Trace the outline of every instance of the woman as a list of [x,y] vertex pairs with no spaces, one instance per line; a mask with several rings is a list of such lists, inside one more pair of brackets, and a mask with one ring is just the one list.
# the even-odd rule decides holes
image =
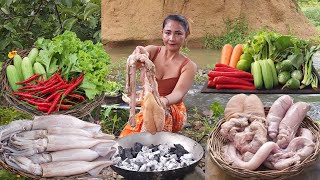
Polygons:
[[[156,71],[156,78],[158,85],[158,89],[162,103],[166,105],[165,120],[165,126],[163,131],[176,132],[182,129],[183,124],[186,123],[187,117],[186,108],[183,102],[183,98],[191,87],[192,86],[197,67],[195,63],[179,52],[188,35],[190,34],[189,25],[185,17],[178,15],[169,15],[163,20],[162,38],[164,46],[159,46],[151,45],[144,47],[138,46],[132,54],[143,51],[147,51],[149,55],[149,59],[152,60],[155,65]],[[136,116],[136,127],[131,127],[128,123],[120,135],[121,138],[134,132],[140,132],[143,122],[142,112],[139,112]]]

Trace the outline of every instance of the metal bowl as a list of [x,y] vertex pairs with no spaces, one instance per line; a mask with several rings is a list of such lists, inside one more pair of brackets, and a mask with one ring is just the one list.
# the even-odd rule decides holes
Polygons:
[[[195,162],[185,167],[164,171],[160,171],[144,172],[128,170],[117,166],[118,165],[112,165],[111,168],[116,172],[122,176],[127,179],[141,180],[142,179],[167,179],[165,180],[172,179],[181,179],[186,175],[194,171],[194,169],[201,159],[203,157],[204,151],[203,147],[197,142],[185,136],[174,133],[166,132],[160,132],[153,135],[149,133],[145,132],[143,133],[135,133],[122,138],[118,139],[116,144],[114,145],[118,150],[118,146],[122,146],[124,148],[129,148],[134,146],[134,143],[138,142],[144,145],[148,145],[155,144],[153,145],[163,144],[167,144],[170,146],[174,147],[174,144],[181,144],[187,151],[193,155]],[[118,152],[115,153],[118,154]]]

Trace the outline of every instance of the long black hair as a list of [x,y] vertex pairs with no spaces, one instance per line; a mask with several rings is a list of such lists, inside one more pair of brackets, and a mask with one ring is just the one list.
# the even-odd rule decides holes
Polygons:
[[164,19],[162,28],[164,28],[166,24],[167,24],[169,20],[171,20],[179,22],[184,29],[186,33],[186,37],[190,34],[190,30],[188,21],[187,21],[186,17],[185,17],[181,15],[176,14],[172,14],[170,15],[169,15]]

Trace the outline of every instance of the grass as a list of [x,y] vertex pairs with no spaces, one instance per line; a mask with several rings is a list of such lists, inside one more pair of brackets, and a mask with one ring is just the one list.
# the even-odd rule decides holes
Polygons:
[[304,14],[310,21],[313,25],[315,25],[319,32],[320,32],[320,2],[316,0],[299,0],[298,2],[301,10]]
[[222,36],[215,36],[210,33],[207,33],[206,37],[204,39],[204,47],[210,49],[220,49],[226,44],[230,44],[233,46],[237,45],[235,44],[243,43],[248,34],[247,35],[248,29],[248,25],[246,21],[242,18],[240,18],[233,21],[229,20],[225,21],[226,27],[226,34]]

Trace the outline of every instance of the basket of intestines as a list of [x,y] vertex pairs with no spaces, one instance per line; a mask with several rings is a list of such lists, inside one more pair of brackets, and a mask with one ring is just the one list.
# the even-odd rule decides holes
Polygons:
[[318,124],[307,115],[310,108],[310,104],[303,102],[294,102],[293,98],[288,95],[284,95],[280,97],[274,102],[270,108],[264,108],[260,99],[255,95],[237,94],[230,99],[226,106],[223,119],[219,121],[208,140],[208,148],[211,159],[225,172],[232,176],[242,179],[285,179],[297,175],[316,162],[320,150],[319,146],[320,140],[320,129]]
[[20,110],[25,111],[33,115],[60,114],[66,114],[81,118],[89,114],[93,109],[102,104],[104,97],[104,92],[106,84],[106,77],[109,73],[108,66],[110,59],[108,55],[101,44],[94,44],[90,41],[80,41],[73,32],[66,32],[50,40],[44,40],[40,38],[35,43],[35,47],[29,49],[16,52],[9,52],[12,54],[11,58],[4,62],[1,70],[2,88],[2,92],[8,104]]

